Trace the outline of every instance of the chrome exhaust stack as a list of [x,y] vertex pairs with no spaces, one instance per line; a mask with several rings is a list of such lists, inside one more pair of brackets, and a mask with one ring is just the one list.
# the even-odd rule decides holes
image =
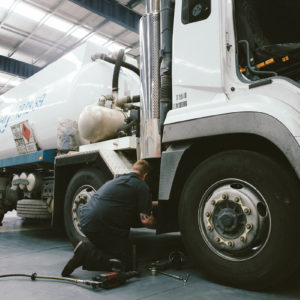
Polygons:
[[141,158],[156,158],[161,157],[161,146],[160,123],[160,0],[147,0],[146,13],[141,19],[140,24],[140,52],[141,56],[140,63],[141,91],[141,131],[140,142]]

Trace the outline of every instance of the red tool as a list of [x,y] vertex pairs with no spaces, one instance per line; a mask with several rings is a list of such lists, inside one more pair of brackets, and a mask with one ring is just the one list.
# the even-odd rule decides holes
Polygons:
[[99,287],[106,289],[111,289],[119,286],[123,284],[129,279],[135,277],[139,277],[140,273],[136,271],[131,271],[127,272],[113,272],[102,274],[96,275],[98,276],[93,277],[93,281],[99,282]]

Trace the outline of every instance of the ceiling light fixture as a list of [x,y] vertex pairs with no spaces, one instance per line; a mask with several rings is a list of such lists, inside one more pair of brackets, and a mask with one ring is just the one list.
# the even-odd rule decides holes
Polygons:
[[28,18],[31,20],[38,22],[46,15],[46,12],[27,4],[23,2],[22,2],[20,3],[19,3],[13,11],[13,12]]

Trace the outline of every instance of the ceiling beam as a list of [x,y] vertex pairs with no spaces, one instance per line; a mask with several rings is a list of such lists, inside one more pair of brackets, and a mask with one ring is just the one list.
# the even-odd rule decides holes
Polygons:
[[70,1],[87,9],[105,18],[122,26],[131,31],[138,33],[139,29],[139,22],[141,15],[126,7],[122,5],[115,0],[101,0],[103,1],[95,0],[70,0]]
[[23,62],[10,58],[3,56],[0,55],[0,71],[3,72],[19,76],[20,77],[26,78],[31,76],[42,68]]

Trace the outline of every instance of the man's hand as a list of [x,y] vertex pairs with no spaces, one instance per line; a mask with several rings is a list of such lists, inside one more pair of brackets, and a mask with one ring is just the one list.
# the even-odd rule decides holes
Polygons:
[[150,216],[146,214],[140,213],[140,219],[142,224],[146,227],[150,229],[155,229],[156,223],[155,217],[152,215],[150,215]]

